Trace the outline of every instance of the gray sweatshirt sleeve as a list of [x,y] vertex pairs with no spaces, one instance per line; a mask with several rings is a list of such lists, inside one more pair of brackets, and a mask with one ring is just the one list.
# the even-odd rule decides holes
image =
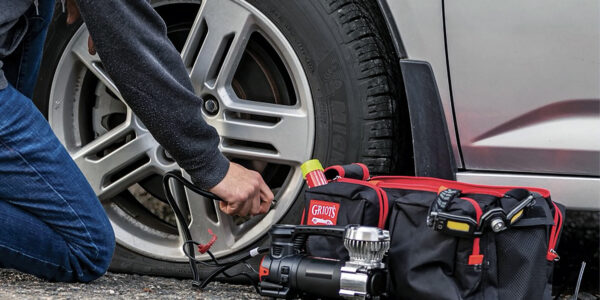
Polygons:
[[93,40],[104,67],[128,104],[157,140],[191,176],[195,184],[202,188],[210,188],[220,182],[228,171],[229,162],[218,150],[219,137],[215,129],[207,124],[201,117],[202,100],[195,94],[190,80],[179,54],[167,37],[165,24],[160,17],[145,0],[78,0],[81,14]]

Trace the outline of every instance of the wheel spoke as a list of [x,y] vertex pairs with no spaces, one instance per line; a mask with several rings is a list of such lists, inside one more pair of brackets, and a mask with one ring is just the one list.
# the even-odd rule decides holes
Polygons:
[[254,22],[250,13],[236,2],[229,0],[207,0],[203,2],[182,52],[182,58],[186,66],[191,69],[190,77],[195,89],[199,93],[207,89],[214,89],[217,82],[224,84],[232,78],[253,28]]
[[135,130],[132,119],[132,114],[129,110],[125,122],[119,125],[100,136],[88,144],[79,149],[74,153],[71,154],[74,160],[84,157],[87,157],[95,154],[117,142],[128,134],[135,132]]
[[76,152],[72,156],[77,165],[81,169],[100,199],[104,199],[114,196],[128,187],[147,176],[157,169],[155,165],[157,143],[148,131],[141,130],[132,125],[136,120],[124,123],[101,136]]
[[105,85],[122,101],[124,101],[118,89],[112,80],[104,70],[101,63],[100,59],[97,55],[93,55],[89,54],[88,49],[87,42],[89,34],[86,30],[85,33],[80,35],[76,41],[72,49],[73,54]]
[[235,227],[231,216],[228,216],[222,213],[218,207],[218,203],[214,201],[194,193],[186,189],[186,194],[188,202],[191,218],[190,230],[194,239],[202,243],[209,241],[211,237],[208,232],[209,228],[214,234],[216,234],[218,238],[213,247],[220,249],[232,246],[235,241],[234,231]]
[[217,116],[206,120],[209,124],[216,128],[223,140],[220,146],[223,153],[235,156],[288,164],[298,164],[307,159],[310,154],[308,150],[309,129],[306,120],[306,111],[301,107],[280,105],[268,103],[240,100],[236,98],[222,97],[223,112]]

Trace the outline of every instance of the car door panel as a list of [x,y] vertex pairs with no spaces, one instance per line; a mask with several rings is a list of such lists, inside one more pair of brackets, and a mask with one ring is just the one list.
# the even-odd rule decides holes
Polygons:
[[450,78],[460,143],[466,169],[599,176],[600,152],[600,3],[596,0],[564,1],[557,0],[497,1],[480,1],[454,0],[445,2],[446,28]]

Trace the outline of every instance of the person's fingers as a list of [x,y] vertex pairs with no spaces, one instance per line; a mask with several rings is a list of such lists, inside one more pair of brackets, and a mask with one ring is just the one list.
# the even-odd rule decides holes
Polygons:
[[262,214],[267,213],[269,210],[272,202],[274,198],[274,196],[271,190],[261,177],[260,190],[260,209],[259,213]]
[[219,207],[219,208],[222,212],[227,213],[227,203],[223,201],[218,201]]
[[243,217],[249,215],[252,209],[252,202],[250,198],[242,202],[237,202],[241,204],[240,206],[241,208],[236,212],[231,214],[237,215]]
[[88,51],[90,55],[95,55],[96,53],[95,47],[92,39],[90,35],[88,38]]
[[230,167],[224,178],[216,185],[209,190],[223,199],[228,204],[220,204],[219,208],[227,214],[233,214],[243,216],[250,214],[255,215],[268,212],[273,199],[273,195],[270,189],[266,184],[259,173],[255,171],[249,170],[235,163],[230,163]]
[[228,203],[223,201],[219,201],[219,207],[222,212],[226,214],[230,215],[236,211],[236,209],[240,209],[235,205],[230,204],[232,203]]
[[261,210],[261,194],[259,189],[257,189],[255,194],[253,198],[248,200],[252,201],[251,202],[252,206],[251,213],[252,215],[256,215],[260,214]]
[[78,7],[74,0],[67,0],[66,3],[67,15],[67,19],[66,21],[68,25],[75,23],[80,17],[80,12]]
[[266,201],[261,199],[259,211],[259,214],[264,214],[268,212],[269,212],[271,206],[271,202],[273,201]]

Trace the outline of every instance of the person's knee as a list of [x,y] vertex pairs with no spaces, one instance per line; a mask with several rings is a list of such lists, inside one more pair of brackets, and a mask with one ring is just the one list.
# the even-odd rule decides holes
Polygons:
[[115,237],[114,232],[109,222],[105,231],[103,231],[99,248],[103,248],[99,252],[98,263],[100,271],[104,274],[108,269],[112,259],[115,249]]
[[96,226],[96,229],[89,231],[93,242],[86,250],[82,251],[75,250],[74,253],[81,267],[77,275],[76,281],[87,282],[97,279],[106,273],[111,263],[115,248],[115,236],[112,228],[106,216],[103,216],[104,219],[101,226]]
[[111,263],[115,248],[115,236],[112,228],[108,222],[107,226],[104,230],[99,233],[99,236],[95,237],[96,242],[96,246],[98,249],[98,253],[93,266],[92,266],[89,279],[84,281],[90,281],[98,278],[106,273]]

